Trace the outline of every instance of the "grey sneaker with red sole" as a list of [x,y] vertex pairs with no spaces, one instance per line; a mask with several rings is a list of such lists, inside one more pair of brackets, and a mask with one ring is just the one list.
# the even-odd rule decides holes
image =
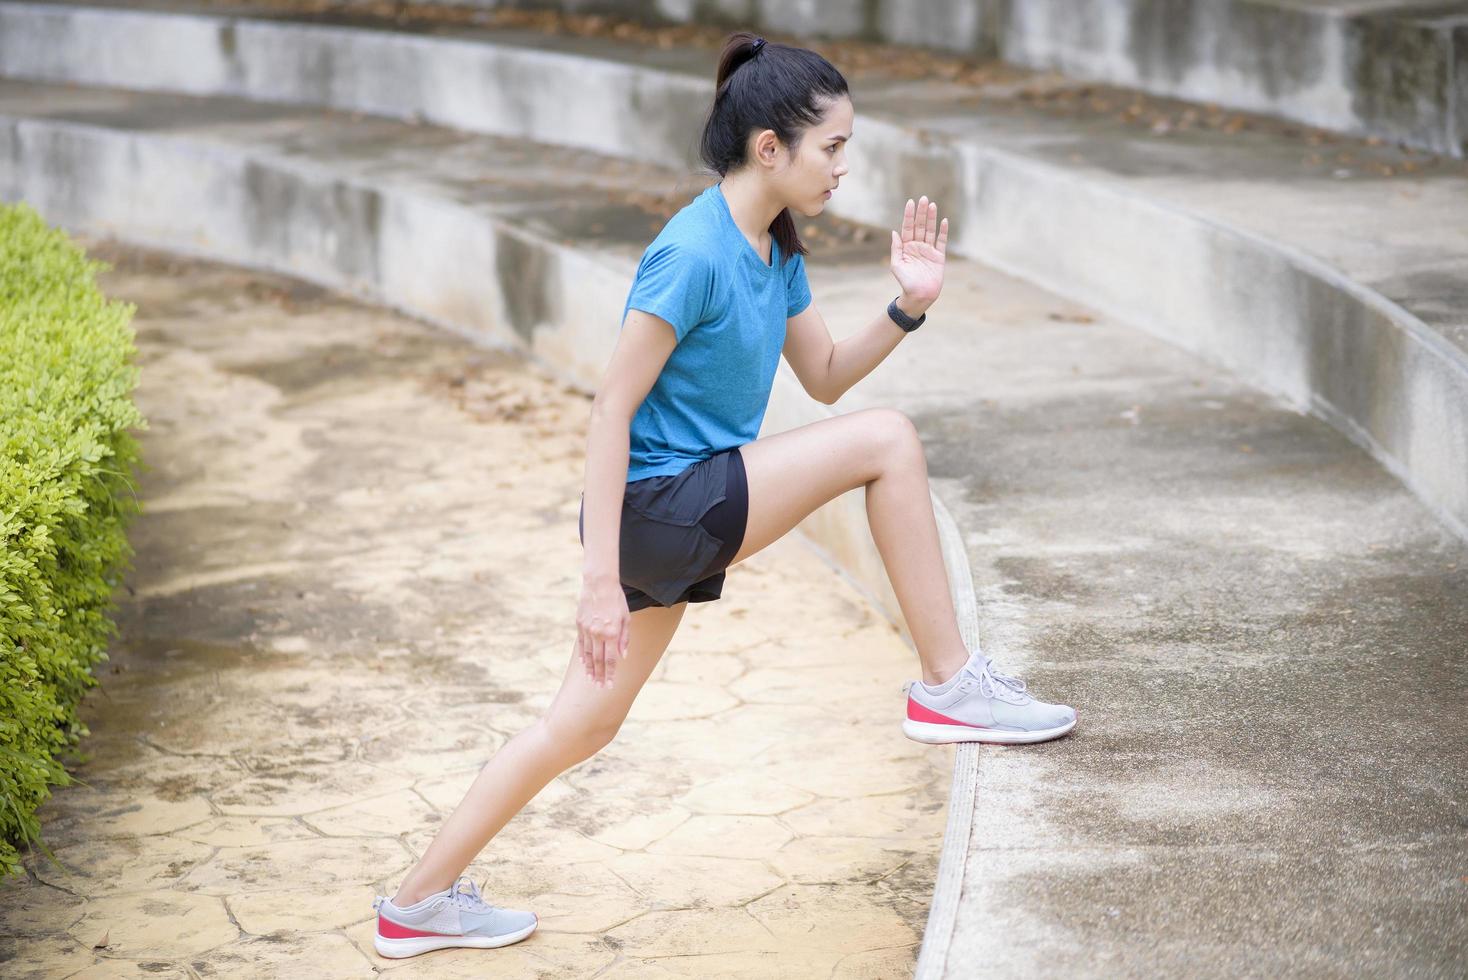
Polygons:
[[973,741],[1000,744],[1032,743],[1054,739],[1069,733],[1077,722],[1077,712],[1070,706],[1039,701],[1028,693],[1025,682],[997,671],[990,658],[975,650],[959,672],[935,688],[917,680],[904,685],[908,695],[903,731],[911,740],[932,744]]
[[535,913],[491,905],[484,901],[478,887],[466,876],[460,876],[451,887],[404,908],[397,907],[388,897],[378,896],[373,903],[379,917],[373,946],[380,955],[391,958],[403,958],[439,949],[459,947],[492,948],[512,944],[529,936],[539,924]]

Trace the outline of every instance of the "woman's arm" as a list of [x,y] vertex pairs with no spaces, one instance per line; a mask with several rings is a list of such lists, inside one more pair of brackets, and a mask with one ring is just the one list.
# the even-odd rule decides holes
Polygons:
[[[820,400],[833,405],[845,392],[868,374],[889,355],[907,334],[888,315],[885,309],[860,332],[832,345],[822,388],[824,396]],[[898,306],[915,319],[926,311],[928,305],[903,297],[898,300]],[[811,314],[820,319],[812,306],[799,316]],[[826,330],[822,320],[821,329]]]
[[[788,321],[784,355],[806,390],[824,404],[834,404],[849,388],[866,376],[892,352],[906,334],[884,310],[861,331],[834,344],[824,321],[812,303]],[[922,316],[936,299],[942,288],[949,220],[937,221],[937,205],[922,197],[915,207],[910,199],[905,206],[901,232],[892,231],[890,268],[901,289],[896,305],[913,319]]]
[[593,403],[588,430],[584,482],[583,537],[584,543],[583,582],[602,581],[615,584],[619,582],[619,538],[620,520],[612,520],[613,515],[620,517],[629,462],[630,446],[629,432],[631,416],[612,408]]
[[616,660],[626,655],[629,638],[630,612],[620,584],[619,552],[621,515],[629,462],[631,421],[677,343],[674,329],[667,321],[639,310],[629,310],[614,353],[593,403],[587,438],[583,524],[584,555],[582,592],[577,614],[577,651],[593,684],[610,687]]
[[615,583],[620,579],[618,566],[620,519],[630,453],[629,433],[631,420],[652,387],[676,344],[674,329],[666,320],[633,308],[627,314],[618,342],[592,405],[587,442],[584,483],[585,505],[583,518],[585,550],[583,573],[585,578],[608,578]]

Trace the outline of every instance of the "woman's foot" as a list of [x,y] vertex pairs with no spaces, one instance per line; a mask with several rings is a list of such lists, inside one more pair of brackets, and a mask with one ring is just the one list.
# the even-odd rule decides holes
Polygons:
[[915,681],[908,684],[907,712],[902,727],[906,737],[929,744],[972,741],[1005,744],[1041,742],[1069,733],[1076,723],[1077,713],[1069,706],[1039,701],[1026,692],[1025,682],[998,672],[988,657],[975,650],[964,667],[941,685],[934,686]]
[[484,901],[478,888],[467,876],[460,876],[450,888],[433,894],[405,908],[397,906],[389,897],[378,896],[373,903],[379,917],[373,946],[381,956],[392,958],[408,957],[433,950],[454,947],[491,948],[512,944],[528,937],[539,924],[535,913],[490,905]]

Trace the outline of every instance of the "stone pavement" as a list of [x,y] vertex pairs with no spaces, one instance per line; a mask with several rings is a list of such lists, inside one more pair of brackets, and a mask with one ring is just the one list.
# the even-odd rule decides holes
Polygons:
[[612,747],[555,780],[493,840],[470,870],[493,901],[537,910],[543,924],[528,941],[497,951],[448,951],[392,962],[371,951],[373,890],[393,888],[490,754],[547,706],[569,661],[581,556],[576,527],[588,402],[520,359],[292,281],[97,243],[94,252],[121,264],[103,279],[109,293],[137,302],[145,460],[135,569],[119,594],[121,634],[85,703],[91,758],[40,812],[61,869],[32,854],[26,879],[0,885],[0,972],[7,977],[412,977],[893,977],[911,975],[936,868],[953,749],[918,746],[900,735],[901,682],[917,674],[913,656],[894,629],[795,537],[731,570],[724,601],[693,607]]

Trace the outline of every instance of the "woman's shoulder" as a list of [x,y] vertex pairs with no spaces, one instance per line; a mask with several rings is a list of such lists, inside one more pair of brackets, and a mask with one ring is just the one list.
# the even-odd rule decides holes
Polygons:
[[674,262],[706,266],[711,268],[717,265],[721,253],[709,227],[695,218],[683,218],[684,211],[672,218],[646,247],[642,257],[642,264]]
[[720,230],[719,216],[706,190],[688,202],[668,219],[647,249],[673,244],[688,250],[696,250],[703,246],[710,245],[715,241]]

